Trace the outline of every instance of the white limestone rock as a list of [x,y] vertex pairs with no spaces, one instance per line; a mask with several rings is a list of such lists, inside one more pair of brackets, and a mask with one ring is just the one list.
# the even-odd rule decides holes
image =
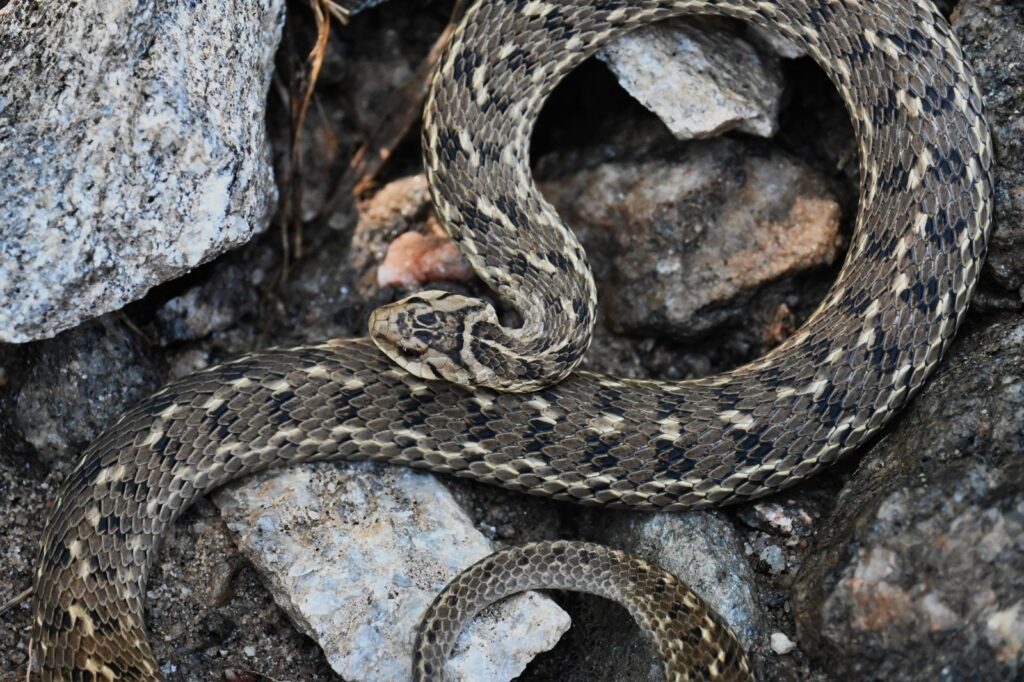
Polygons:
[[[496,548],[476,528],[445,487],[434,476],[397,467],[322,464],[273,471],[245,479],[218,492],[214,498],[245,555],[255,564],[278,603],[287,611],[299,628],[320,643],[332,667],[347,680],[383,682],[409,679],[415,630],[425,610],[452,577]],[[481,682],[513,680],[537,653],[550,649],[570,626],[569,616],[545,596],[529,592],[485,610],[463,633],[450,664],[456,680]]]
[[737,130],[768,138],[777,131],[783,86],[783,81],[776,56],[759,53],[751,44],[722,24],[712,21],[679,20],[643,27],[616,40],[599,51],[598,57],[605,61],[622,86],[641,103],[657,115],[678,139],[690,139],[714,136],[729,130]]
[[13,2],[0,10],[0,211],[0,342],[22,342],[47,337],[141,297],[153,286],[187,271],[264,230],[276,196],[264,127],[265,103],[283,20],[284,0],[239,0],[232,3],[119,0]]

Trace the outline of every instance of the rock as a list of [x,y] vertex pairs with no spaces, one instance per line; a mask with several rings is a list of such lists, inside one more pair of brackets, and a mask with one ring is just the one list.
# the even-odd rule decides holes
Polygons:
[[760,53],[732,30],[731,25],[710,19],[673,21],[640,28],[614,41],[600,50],[598,56],[606,62],[624,88],[646,107],[658,115],[678,139],[690,139],[714,136],[730,129],[766,137],[773,135],[777,130],[783,83],[777,59]]
[[1019,299],[1024,299],[1024,223],[1024,101],[1024,4],[1018,2],[989,0],[964,0],[958,4],[953,16],[953,27],[963,45],[966,57],[975,69],[984,97],[989,122],[992,127],[995,155],[995,196],[994,227],[985,271],[1001,287],[1015,291]]
[[248,239],[266,225],[275,194],[263,123],[267,92],[283,18],[283,0],[158,4],[129,1],[87,0],[75,3],[48,1],[7,5],[0,26],[0,158],[0,269],[0,341],[20,342],[47,337],[139,298],[154,285],[181,274]]
[[771,634],[770,640],[772,649],[776,654],[783,655],[789,654],[796,648],[796,644],[783,633],[779,632],[775,632]]
[[750,527],[772,534],[786,536],[804,536],[809,534],[814,524],[814,518],[808,511],[789,500],[780,501],[776,496],[768,500],[748,505],[744,505],[738,508],[738,516]]
[[806,52],[796,43],[789,38],[774,30],[766,28],[756,24],[750,24],[747,29],[746,36],[757,46],[766,48],[778,56],[789,59],[794,59],[806,56]]
[[[663,567],[678,577],[720,613],[735,631],[757,666],[767,648],[768,618],[759,602],[754,574],[744,555],[742,543],[726,517],[719,512],[669,513],[658,514],[604,510],[586,510],[581,524],[582,538],[625,550]],[[664,678],[662,667],[654,648],[641,634],[624,609],[603,599],[574,596],[567,604],[573,619],[573,627],[555,652],[560,655],[549,663],[550,669],[531,668],[530,680],[560,679],[569,682],[604,679],[620,682],[661,682]],[[566,659],[574,662],[573,667],[565,666]]]
[[351,245],[351,258],[359,276],[359,292],[365,298],[371,298],[380,286],[379,268],[384,263],[393,242],[404,234],[425,229],[430,212],[429,192],[425,176],[419,174],[399,179],[384,186],[368,200],[360,203],[358,210],[359,215]]
[[[426,607],[454,575],[495,549],[477,530],[443,485],[433,476],[408,470],[367,465],[326,465],[294,468],[251,477],[218,492],[214,498],[247,557],[254,562],[275,598],[302,630],[321,644],[333,668],[347,680],[406,680],[410,672],[414,632]],[[527,593],[489,609],[465,630],[450,666],[459,680],[508,680],[514,678],[535,654],[552,647],[569,625],[568,616],[545,597]]]
[[802,647],[840,677],[897,680],[938,679],[1018,679],[1024,670],[1021,634],[1024,630],[1024,476],[1020,455],[1024,446],[1024,323],[1018,315],[963,330],[934,377],[878,444],[866,455],[836,501],[831,517],[822,521],[820,534],[808,553],[795,585],[794,608]]
[[201,339],[217,332],[226,330],[236,324],[240,318],[258,305],[258,298],[255,289],[258,272],[247,273],[237,266],[226,265],[215,272],[210,279],[169,300],[157,311],[156,322],[162,344]]
[[40,460],[50,466],[65,467],[121,413],[158,388],[162,380],[139,335],[110,317],[104,317],[26,349],[26,363],[29,367],[25,376],[20,378],[14,400],[14,420],[25,440],[33,446]]
[[[37,562],[37,537],[41,527],[41,518],[54,494],[54,486],[45,482],[41,466],[19,448],[6,433],[5,417],[10,416],[9,405],[4,392],[0,391],[0,500],[0,597],[0,605],[12,599],[30,585]],[[21,665],[28,658],[28,626],[31,622],[30,599],[25,598],[0,617],[0,682],[21,682],[26,678]],[[9,677],[3,673],[10,671]]]
[[[597,273],[599,294],[614,332],[696,339],[725,324],[750,323],[747,299],[763,285],[793,274],[832,264],[841,250],[840,207],[819,177],[801,163],[779,151],[726,138],[690,144],[666,160],[609,162],[544,184],[544,191],[579,235],[588,252],[610,254],[610,273]],[[775,337],[780,326],[776,309],[769,311],[762,337]]]
[[753,572],[743,556],[742,545],[733,527],[722,514],[715,512],[696,512],[692,513],[616,513],[600,532],[601,542],[637,555],[661,566],[681,580],[708,602],[730,625],[746,648],[753,649],[763,645],[763,638],[767,630],[764,614],[757,603]]
[[394,296],[424,288],[456,289],[470,283],[479,284],[470,266],[438,221],[432,210],[425,176],[421,174],[398,179],[387,184],[375,195],[358,206],[359,215],[352,241],[350,258],[356,272],[356,292],[361,299],[370,302],[371,307],[394,300]]
[[429,221],[427,235],[417,232],[405,232],[390,243],[384,259],[377,271],[377,286],[409,287],[437,281],[469,282],[475,274],[461,254],[457,245],[436,221]]
[[777,545],[767,545],[760,550],[759,557],[769,569],[772,574],[779,574],[786,570],[786,559],[783,549]]

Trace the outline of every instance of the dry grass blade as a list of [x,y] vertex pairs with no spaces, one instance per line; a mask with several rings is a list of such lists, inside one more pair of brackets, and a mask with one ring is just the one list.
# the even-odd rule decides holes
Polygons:
[[315,44],[306,57],[302,73],[293,74],[290,85],[291,146],[282,190],[283,202],[280,214],[283,256],[283,277],[287,277],[288,263],[302,257],[302,221],[301,217],[302,195],[302,131],[324,60],[330,35],[331,17],[347,23],[348,12],[331,0],[308,0],[316,23],[317,36]]
[[333,0],[320,0],[320,4],[321,8],[333,17],[337,21],[343,25],[347,24],[350,17],[350,11]]
[[16,595],[6,602],[0,605],[0,616],[2,616],[25,600],[31,597],[33,591],[31,587],[29,587]]

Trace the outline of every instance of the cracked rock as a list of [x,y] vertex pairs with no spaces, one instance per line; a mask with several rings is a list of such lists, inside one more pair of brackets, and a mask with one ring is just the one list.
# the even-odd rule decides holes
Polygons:
[[[425,610],[452,577],[496,548],[479,532],[445,487],[434,476],[404,469],[365,465],[324,465],[293,468],[250,477],[217,493],[215,499],[247,558],[253,561],[279,605],[290,614],[297,626],[321,645],[332,667],[348,681],[407,681],[411,670],[414,634]],[[482,682],[514,679],[537,653],[551,648],[569,626],[569,617],[546,597],[528,592],[485,610],[463,633],[450,664],[456,680]]]

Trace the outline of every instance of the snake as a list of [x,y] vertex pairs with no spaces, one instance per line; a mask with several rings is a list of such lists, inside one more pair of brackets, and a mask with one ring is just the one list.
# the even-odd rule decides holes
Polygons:
[[[751,500],[805,480],[875,435],[921,387],[948,347],[968,307],[984,259],[992,211],[992,146],[977,82],[950,27],[929,0],[479,0],[468,9],[436,67],[423,115],[424,164],[437,214],[480,278],[514,314],[467,295],[426,290],[375,310],[369,318],[369,339],[333,339],[320,344],[257,351],[177,380],[125,412],[87,448],[55,500],[43,531],[33,583],[30,661],[42,680],[158,680],[161,676],[146,638],[143,615],[146,576],[165,530],[197,497],[240,476],[281,464],[328,460],[368,460],[425,469],[575,503],[664,511],[704,509]],[[859,152],[859,203],[846,260],[821,304],[795,333],[763,357],[720,375],[674,382],[617,378],[576,369],[590,343],[597,310],[595,285],[584,250],[532,181],[528,140],[545,98],[562,78],[601,45],[640,25],[695,12],[754,22],[794,42],[819,64],[837,89],[851,118]],[[413,676],[421,680],[450,679],[445,660],[458,628],[484,602],[519,589],[551,587],[582,590],[621,600],[655,641],[669,679],[750,679],[752,669],[728,628],[698,597],[656,567],[611,549],[568,541],[508,549],[474,566],[441,595],[419,626]]]

